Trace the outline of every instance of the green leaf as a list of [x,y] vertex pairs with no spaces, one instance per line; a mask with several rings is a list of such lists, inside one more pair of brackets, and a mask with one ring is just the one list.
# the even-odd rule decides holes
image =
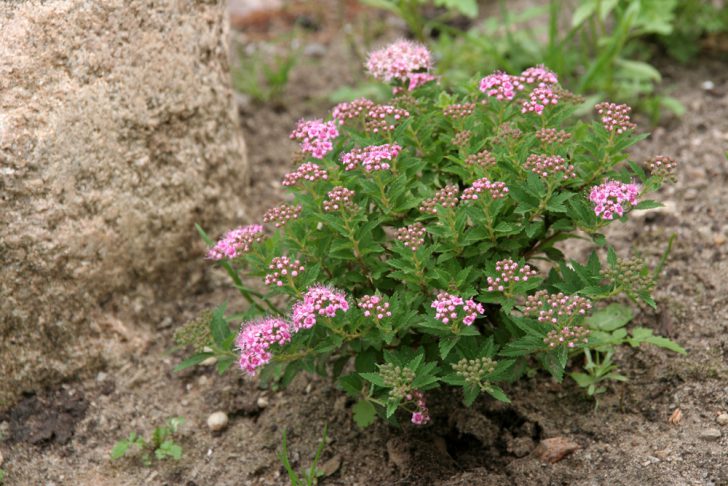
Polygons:
[[369,372],[359,373],[361,377],[375,385],[382,387],[386,387],[385,383],[381,375],[377,373]]
[[480,389],[475,386],[469,385],[464,388],[464,398],[463,402],[468,408],[472,405],[477,397],[478,397],[480,393]]
[[373,404],[367,400],[359,400],[353,407],[353,419],[360,428],[365,428],[374,422],[376,415],[376,410]]
[[506,344],[499,354],[500,356],[513,357],[523,356],[546,349],[547,345],[542,341],[544,339],[533,336],[524,336],[523,338],[517,339]]
[[354,373],[352,373],[341,377],[337,380],[339,384],[346,393],[355,398],[359,397],[363,386],[363,382],[360,376]]
[[460,338],[459,336],[447,336],[439,339],[439,343],[440,359],[445,360],[454,346],[456,345]]
[[488,384],[485,388],[486,393],[487,393],[498,400],[507,403],[511,403],[510,400],[502,389],[496,385]]
[[212,315],[212,318],[210,322],[210,330],[214,340],[217,345],[222,347],[225,345],[226,341],[232,333],[224,317],[224,313],[226,309],[227,304],[223,303],[215,309]]
[[572,17],[571,24],[572,29],[578,27],[586,21],[589,17],[593,15],[596,11],[597,2],[594,0],[583,0],[580,4],[576,9]]
[[686,354],[687,352],[685,349],[675,342],[667,338],[653,335],[647,338],[644,342],[663,348],[667,349],[680,354]]
[[178,372],[185,369],[198,364],[207,359],[215,355],[211,352],[201,352],[193,355],[183,361],[176,366],[172,371]]
[[625,326],[633,317],[633,313],[631,308],[622,304],[617,303],[613,303],[596,312],[587,318],[586,322],[591,328],[603,331],[610,332]]
[[112,449],[110,456],[113,461],[122,457],[123,457],[128,450],[131,445],[131,442],[124,440],[117,442]]
[[645,201],[640,201],[636,206],[635,204],[634,209],[638,210],[642,210],[658,208],[663,207],[663,204],[659,202],[652,200],[643,200]]

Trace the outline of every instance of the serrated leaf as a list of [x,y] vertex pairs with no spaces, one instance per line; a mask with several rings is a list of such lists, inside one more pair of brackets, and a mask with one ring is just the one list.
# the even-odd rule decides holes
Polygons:
[[359,374],[361,377],[377,386],[384,387],[386,386],[384,381],[382,377],[378,373],[368,372],[360,373]]
[[205,360],[215,355],[210,352],[201,352],[193,355],[189,357],[177,365],[173,370],[173,371],[177,372],[185,369],[200,363]]
[[622,304],[616,303],[612,303],[606,307],[597,311],[587,318],[586,322],[591,328],[607,332],[610,332],[623,327],[633,319],[633,313],[631,308]]
[[360,400],[352,407],[354,421],[361,428],[365,428],[374,422],[376,415],[376,410],[374,406],[370,401],[364,400]]
[[210,323],[210,330],[215,343],[219,346],[224,346],[227,340],[232,333],[224,317],[224,314],[227,304],[223,303],[214,310]]
[[498,400],[507,403],[511,403],[510,399],[507,396],[503,390],[499,387],[495,385],[489,384],[485,389],[486,393],[487,393]]
[[463,402],[468,408],[474,403],[475,399],[479,396],[480,392],[479,388],[471,385],[464,387],[464,398]]
[[440,339],[438,344],[440,353],[440,359],[445,360],[455,345],[456,345],[460,338],[460,337],[455,335],[453,336],[447,336]]
[[667,349],[680,354],[686,354],[687,352],[685,349],[675,342],[667,338],[653,335],[647,338],[644,342],[663,348]]
[[127,441],[123,440],[124,441],[118,441],[114,446],[111,451],[110,456],[113,461],[122,457],[123,457],[128,450],[131,445],[131,443]]

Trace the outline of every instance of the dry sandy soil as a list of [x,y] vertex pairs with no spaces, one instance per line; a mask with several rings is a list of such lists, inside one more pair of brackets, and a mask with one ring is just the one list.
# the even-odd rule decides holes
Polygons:
[[[667,207],[613,226],[609,235],[616,247],[657,260],[670,233],[679,235],[656,295],[660,312],[640,309],[636,322],[680,342],[690,353],[682,357],[657,348],[619,349],[617,360],[630,381],[613,387],[596,408],[572,382],[557,384],[540,374],[508,388],[511,406],[480,398],[472,409],[451,405],[460,399],[447,389],[431,395],[433,422],[427,427],[396,430],[380,423],[362,431],[351,422],[351,400],[321,377],[299,376],[285,392],[264,389],[235,370],[222,377],[206,366],[174,374],[172,369],[185,353],[172,350],[172,331],[198,312],[227,298],[239,305],[220,271],[207,268],[202,259],[194,288],[182,285],[178,301],[159,305],[148,322],[139,324],[125,354],[112,356],[103,372],[27,398],[0,417],[1,451],[9,485],[287,485],[287,477],[276,457],[282,430],[287,428],[293,464],[307,467],[326,423],[331,437],[322,460],[330,473],[320,484],[345,485],[701,485],[728,485],[728,429],[716,423],[719,412],[728,412],[728,164],[728,61],[702,59],[687,66],[661,65],[666,82],[688,109],[684,118],[666,120],[634,152],[635,161],[657,153],[674,156],[681,164],[679,181],[656,195]],[[311,34],[312,41],[321,43],[298,63],[282,103],[260,105],[242,100],[241,114],[253,169],[248,214],[257,215],[284,196],[276,181],[288,170],[293,147],[286,138],[297,118],[326,113],[330,88],[358,79],[360,66],[344,41]],[[115,441],[133,430],[147,432],[173,415],[187,418],[179,440],[185,450],[182,462],[166,461],[145,469],[134,457],[110,463],[109,452]],[[540,462],[532,452],[543,438],[564,436],[580,445],[576,453],[553,465]],[[212,434],[204,423],[209,414],[220,409],[230,415],[230,424],[222,433]],[[677,407],[684,418],[675,426],[667,421]],[[713,89],[701,89],[703,81],[713,81]],[[709,437],[709,429],[718,429],[722,437]]]

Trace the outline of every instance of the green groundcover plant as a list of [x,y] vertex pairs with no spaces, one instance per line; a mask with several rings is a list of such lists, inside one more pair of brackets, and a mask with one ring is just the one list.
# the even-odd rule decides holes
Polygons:
[[[286,384],[301,370],[333,377],[355,399],[354,419],[364,427],[379,415],[395,423],[400,409],[416,424],[428,423],[427,392],[442,385],[458,388],[468,406],[482,393],[508,402],[501,385],[541,368],[561,382],[571,361],[572,377],[592,395],[603,391],[602,380],[622,380],[611,359],[614,346],[626,343],[636,346],[646,342],[683,352],[679,346],[645,328],[625,330],[632,311],[619,303],[604,307],[598,303],[622,294],[634,301],[656,307],[650,293],[665,258],[653,271],[639,258],[620,259],[601,233],[608,224],[626,219],[632,210],[660,206],[645,196],[675,175],[675,161],[662,155],[640,164],[629,160],[626,149],[646,137],[635,133],[628,105],[598,104],[595,121],[582,121],[573,115],[581,100],[560,87],[555,74],[541,65],[515,75],[498,72],[446,93],[430,73],[433,59],[425,46],[402,40],[371,54],[366,65],[372,76],[393,86],[394,98],[386,105],[362,99],[336,106],[329,120],[302,120],[290,136],[300,143],[297,168],[282,178],[293,199],[267,210],[260,223],[233,229],[214,244],[201,232],[211,246],[207,257],[224,268],[251,307],[247,313],[226,316],[224,305],[179,331],[179,343],[194,345],[198,352],[179,365],[179,369],[216,356],[220,372],[236,361],[246,373]],[[597,248],[585,262],[568,261],[556,245],[572,238],[591,239]],[[245,286],[242,275],[261,278],[269,290],[263,294]],[[239,334],[230,330],[245,318]]]

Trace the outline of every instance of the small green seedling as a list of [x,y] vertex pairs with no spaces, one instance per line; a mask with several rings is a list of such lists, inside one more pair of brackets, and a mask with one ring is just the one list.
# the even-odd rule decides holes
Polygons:
[[303,479],[296,472],[291,465],[288,458],[287,439],[286,430],[283,431],[282,438],[282,448],[278,455],[279,459],[285,468],[289,477],[290,482],[292,486],[297,486],[301,485],[312,486],[318,484],[318,479],[324,475],[323,471],[316,468],[327,442],[327,424],[324,428],[321,441],[316,452],[311,466],[303,471],[302,475]]
[[151,438],[147,440],[142,436],[133,431],[129,434],[128,438],[120,440],[115,444],[111,452],[110,456],[112,460],[116,460],[126,455],[126,454],[132,446],[136,446],[141,453],[141,458],[143,465],[147,467],[151,466],[153,459],[162,460],[169,458],[180,460],[182,453],[182,447],[173,440],[172,436],[177,433],[180,426],[184,423],[184,419],[180,417],[176,417],[168,419],[165,426],[155,428]]

